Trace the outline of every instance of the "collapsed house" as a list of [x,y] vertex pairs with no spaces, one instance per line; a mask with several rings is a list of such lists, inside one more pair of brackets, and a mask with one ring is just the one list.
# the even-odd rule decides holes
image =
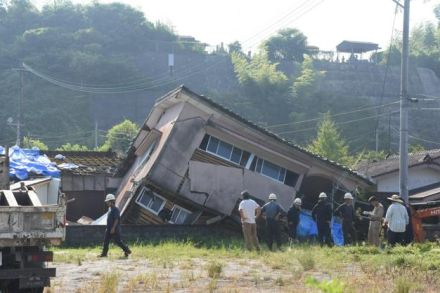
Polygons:
[[301,195],[305,208],[311,208],[317,199],[319,192],[325,191],[332,196],[340,196],[343,192],[366,188],[372,184],[368,179],[345,167],[311,153],[250,122],[206,97],[197,94],[182,86],[158,99],[131,146],[121,168],[125,175],[118,190],[116,203],[121,210],[122,222],[133,224],[159,224],[163,223],[186,224],[211,224],[221,221],[238,220],[237,208],[241,191],[247,189],[258,202],[265,203],[270,192],[277,194],[280,205],[287,210],[291,205],[295,197]]
[[67,202],[68,200],[66,217],[68,221],[75,222],[81,219],[88,222],[99,217],[107,211],[104,201],[106,194],[115,192],[119,185],[121,180],[117,173],[117,167],[121,163],[121,159],[116,153],[109,151],[105,152],[87,151],[42,151],[61,171],[61,190],[66,196]]

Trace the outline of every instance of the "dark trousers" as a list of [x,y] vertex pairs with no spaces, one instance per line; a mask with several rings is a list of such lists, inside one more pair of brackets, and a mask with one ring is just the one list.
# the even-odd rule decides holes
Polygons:
[[120,232],[115,232],[114,234],[110,234],[110,232],[106,230],[103,247],[102,254],[103,255],[107,255],[109,247],[110,240],[114,239],[113,240],[113,242],[118,246],[126,253],[130,251],[128,247],[123,243],[120,237]]
[[342,225],[343,234],[344,238],[344,245],[351,244],[356,241],[356,233],[352,223],[350,222],[343,222]]
[[281,246],[281,237],[279,224],[277,220],[268,218],[266,221],[267,221],[268,244],[270,250],[272,250],[273,242],[275,238],[275,240],[279,249]]
[[397,244],[404,245],[405,243],[405,232],[394,232],[389,229],[388,228],[387,233],[388,243],[393,246]]
[[288,226],[289,232],[288,230],[289,234],[289,237],[292,239],[297,239],[297,227],[298,223],[291,223],[293,224],[289,224]]
[[323,222],[325,223],[319,223],[317,224],[318,234],[318,240],[321,245],[325,244],[324,243],[330,246],[332,245],[332,241],[330,227],[329,223]]

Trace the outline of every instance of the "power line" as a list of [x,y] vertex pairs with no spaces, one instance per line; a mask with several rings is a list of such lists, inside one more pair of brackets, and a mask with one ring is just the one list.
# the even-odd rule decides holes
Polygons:
[[[382,104],[385,92],[386,85],[390,64],[392,44],[394,37],[395,24],[397,16],[398,10],[398,5],[396,2],[396,4],[392,25],[392,27],[390,39],[390,46],[388,52],[386,61],[386,65],[382,87],[382,90],[379,104]],[[375,132],[376,146],[376,153],[379,149],[379,125],[380,121],[378,115],[376,122]],[[380,114],[382,109],[378,108],[378,114]]]
[[[35,75],[55,85],[71,90],[85,92],[89,93],[104,94],[118,94],[142,91],[148,90],[164,86],[189,77],[200,72],[206,71],[208,69],[220,63],[221,61],[212,64],[204,67],[203,69],[198,71],[189,72],[185,77],[185,75],[181,77],[176,80],[166,81],[162,82],[158,84],[153,84],[158,81],[162,81],[165,79],[149,80],[149,87],[143,82],[138,84],[128,85],[121,87],[93,87],[85,86],[82,84],[67,82],[60,80],[38,71],[30,67],[29,65],[23,64],[25,68]],[[308,9],[304,11],[296,17],[294,21],[305,15],[325,0],[321,0]],[[297,7],[291,12],[298,12],[302,5]],[[190,66],[188,69],[189,70],[199,67],[199,65],[195,65],[191,68]],[[200,66],[204,66],[202,63]]]
[[[370,106],[355,110],[346,112],[343,112],[335,114],[331,114],[330,116],[332,117],[336,117],[344,115],[356,113],[378,108],[387,106],[399,103],[399,101],[395,101],[388,103],[374,106]],[[270,128],[268,129],[298,124],[309,122],[318,121],[322,119],[322,117],[318,117],[320,118],[314,118],[300,121],[296,121],[287,123],[279,124],[275,124],[264,127],[266,128]]]
[[[378,115],[373,115],[375,116],[370,116],[362,118],[350,120],[342,122],[336,123],[335,124],[339,126],[340,125],[344,125],[357,122],[375,118]],[[313,127],[304,129],[288,131],[279,132],[277,133],[278,135],[285,134],[289,134],[311,130],[316,130],[317,127]],[[382,116],[385,115],[388,115],[388,113],[379,114]]]
[[[420,141],[433,144],[440,145],[440,142],[429,140],[422,138],[412,135],[408,135],[410,138]],[[394,127],[392,127],[392,130],[396,132],[396,133],[400,133],[400,131]]]

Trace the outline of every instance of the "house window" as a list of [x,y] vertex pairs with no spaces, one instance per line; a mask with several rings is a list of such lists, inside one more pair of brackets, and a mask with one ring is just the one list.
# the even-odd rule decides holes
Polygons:
[[157,142],[157,140],[156,140],[152,143],[151,143],[147,150],[145,152],[137,165],[138,167],[142,166],[148,161],[155,149]]
[[272,179],[276,180],[290,186],[294,187],[299,177],[299,175],[295,173],[277,165],[266,160],[254,156],[253,160],[249,166],[249,170],[254,171]]
[[249,152],[243,150],[210,135],[206,134],[203,139],[199,147],[201,149],[216,156],[229,161],[270,178],[283,183],[294,188],[300,175],[266,160],[260,158]]
[[136,202],[141,206],[156,215],[158,215],[164,206],[166,202],[164,198],[153,192],[149,189],[145,187],[144,187],[141,192],[137,198]]
[[210,135],[205,135],[199,147],[201,149],[221,158],[242,166],[245,166],[250,156],[250,153],[242,150],[243,149],[238,148],[233,145],[220,140]]
[[191,213],[191,212],[179,206],[175,205],[174,206],[172,212],[171,218],[169,222],[175,224],[184,224],[186,220]]

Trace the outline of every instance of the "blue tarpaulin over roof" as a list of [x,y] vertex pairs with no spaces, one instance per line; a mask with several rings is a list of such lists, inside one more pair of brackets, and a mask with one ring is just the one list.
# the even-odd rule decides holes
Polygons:
[[[55,177],[59,178],[61,174],[59,169],[56,168],[56,164],[52,162],[48,159],[46,155],[41,155],[40,150],[35,148],[33,149],[22,149],[17,146],[15,146],[9,149],[9,175],[11,179],[25,180],[29,178],[30,174],[45,176]],[[0,154],[5,154],[5,149],[0,146]]]

